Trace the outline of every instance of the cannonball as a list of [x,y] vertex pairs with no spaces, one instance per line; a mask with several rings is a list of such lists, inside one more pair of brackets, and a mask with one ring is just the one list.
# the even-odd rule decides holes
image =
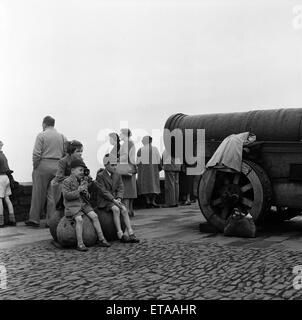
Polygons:
[[[76,224],[75,220],[64,217],[60,221],[57,228],[57,234],[58,242],[64,247],[74,247],[77,245],[77,241],[75,228]],[[82,214],[83,222],[83,233],[82,235],[84,244],[89,247],[95,244],[97,240],[97,235],[94,227],[92,222],[88,216]]]
[[98,238],[97,234],[91,219],[88,216],[84,215],[83,216],[83,241],[86,246],[94,246]]
[[[99,219],[102,229],[104,235],[106,239],[106,240],[111,241],[116,240],[118,239],[117,234],[117,230],[114,223],[113,217],[113,213],[104,210],[98,209],[93,210],[98,214]],[[122,231],[124,232],[126,228],[125,224],[121,215],[121,223]]]
[[56,210],[53,214],[49,220],[48,224],[49,226],[49,230],[53,238],[56,242],[58,241],[57,234],[57,227],[61,219],[64,215],[64,209],[60,209],[62,210]]

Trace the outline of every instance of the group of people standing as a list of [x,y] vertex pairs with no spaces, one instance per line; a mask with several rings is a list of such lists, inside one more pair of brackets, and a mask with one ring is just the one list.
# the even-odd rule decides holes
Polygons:
[[[31,206],[29,214],[29,218],[26,222],[27,226],[39,227],[41,214],[46,210],[46,219],[48,221],[54,211],[63,204],[62,190],[63,182],[71,173],[71,164],[74,159],[82,159],[83,147],[82,143],[76,140],[68,141],[64,135],[60,133],[54,128],[55,120],[48,116],[44,118],[42,123],[43,131],[37,136],[33,152],[33,172],[32,177],[33,185]],[[110,134],[110,141],[113,146],[110,155],[115,157],[115,162],[126,162],[133,163],[133,167],[136,168],[134,163],[135,155],[134,145],[130,137],[132,132],[128,129],[122,129],[120,135],[114,134]],[[134,169],[133,174],[122,175],[122,179],[124,187],[123,201],[129,211],[129,215],[133,215],[133,199],[137,197],[136,178]],[[89,175],[88,186],[91,185],[93,179]],[[126,141],[122,145],[119,141]]]
[[[189,205],[195,201],[196,193],[196,187],[194,184],[198,177],[186,174],[186,166],[181,164],[180,160],[174,158],[165,150],[161,156],[159,151],[156,147],[152,145],[152,137],[147,135],[142,138],[142,142],[143,146],[136,153],[135,146],[131,138],[131,130],[122,128],[120,137],[117,133],[110,133],[110,141],[113,146],[110,155],[117,157],[118,163],[122,163],[128,160],[130,164],[134,166],[133,172],[130,176],[122,175],[123,181],[125,188],[125,196],[127,205],[130,209],[129,214],[133,217],[133,200],[139,195],[145,197],[146,208],[157,208],[161,206],[156,203],[156,197],[161,193],[160,184],[160,171],[164,170],[165,174],[165,204],[161,207],[177,207],[179,204],[184,205]],[[120,145],[120,140],[123,140],[123,146]],[[137,174],[137,179],[134,175]]]
[[[122,201],[130,217],[134,216],[133,201],[140,195],[144,196],[146,208],[157,208],[156,198],[160,191],[160,171],[165,170],[165,207],[176,207],[179,203],[179,194],[183,193],[184,199],[183,204],[187,205],[191,203],[190,196],[192,183],[191,178],[184,173],[184,166],[179,163],[165,151],[161,157],[157,148],[152,145],[152,136],[143,137],[142,142],[143,146],[136,152],[135,145],[131,138],[132,134],[130,129],[121,129],[120,134],[110,133],[109,138],[112,148],[106,158],[111,166],[107,171],[111,177],[110,171],[118,173],[121,178],[123,195],[117,198]],[[55,119],[47,115],[43,120],[42,125],[43,130],[36,138],[33,153],[33,165],[32,180],[33,184],[31,205],[28,219],[25,223],[29,226],[40,227],[40,217],[46,210],[46,220],[48,221],[55,210],[64,207],[63,183],[71,174],[73,161],[82,160],[83,144],[77,140],[68,141],[66,137],[55,129]],[[10,224],[16,224],[12,206],[9,199],[11,192],[8,188],[4,187],[5,183],[9,188],[9,182],[3,177],[9,169],[7,162],[1,150],[3,144],[0,142],[0,197],[6,201],[9,210]],[[84,169],[88,190],[93,181],[85,164]],[[2,202],[0,200],[0,226],[4,224]],[[182,175],[184,188],[179,188]],[[97,173],[97,177],[105,169],[101,168]],[[106,170],[107,163],[103,162]],[[96,178],[96,185],[99,185]]]

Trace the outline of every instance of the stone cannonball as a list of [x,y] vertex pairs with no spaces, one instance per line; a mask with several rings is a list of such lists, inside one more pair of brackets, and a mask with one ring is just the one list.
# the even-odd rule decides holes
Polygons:
[[[60,221],[57,228],[57,238],[59,243],[64,247],[76,247],[77,243],[76,233],[75,228],[76,224],[75,220],[64,217]],[[86,246],[92,246],[96,243],[97,239],[97,235],[92,222],[88,216],[83,215],[83,241]]]
[[64,215],[64,209],[60,209],[62,210],[56,210],[51,217],[48,223],[49,227],[49,230],[53,238],[56,242],[58,241],[57,234],[57,227],[61,219]]
[[[113,217],[113,213],[101,209],[95,208],[94,210],[97,214],[99,218],[103,233],[106,239],[106,240],[111,241],[118,240],[116,226],[115,228]],[[122,231],[124,232],[126,228],[125,224],[121,215],[121,223]]]

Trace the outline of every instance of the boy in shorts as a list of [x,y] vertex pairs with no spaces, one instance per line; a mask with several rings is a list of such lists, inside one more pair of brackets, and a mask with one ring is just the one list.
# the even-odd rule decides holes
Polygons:
[[3,145],[4,145],[2,141],[0,141],[0,228],[5,226],[4,225],[3,199],[4,200],[7,206],[9,213],[9,225],[14,226],[16,225],[14,211],[13,206],[10,200],[9,196],[12,194],[10,186],[10,181],[8,175],[11,172],[9,168],[7,159],[2,150]]
[[[105,169],[97,174],[95,183],[98,190],[97,194],[98,204],[98,208],[104,209],[109,212],[112,212],[113,216],[114,223],[117,231],[117,235],[121,242],[128,243],[126,242],[134,243],[138,243],[139,241],[134,234],[130,221],[128,213],[126,206],[122,202],[124,192],[124,188],[122,180],[121,175],[116,172],[117,160],[112,156],[106,154],[103,160],[104,165]],[[129,237],[123,232],[121,226],[121,217],[122,215],[126,228],[125,232],[128,231]]]
[[98,236],[98,240],[97,244],[102,247],[109,247],[110,245],[106,240],[103,234],[99,220],[97,214],[93,210],[88,200],[89,196],[88,189],[88,183],[86,178],[85,180],[84,170],[87,168],[84,162],[80,159],[75,159],[71,161],[71,174],[68,178],[64,180],[62,189],[65,209],[65,215],[66,217],[74,219],[76,222],[77,250],[82,251],[86,251],[89,249],[84,245],[82,236],[83,228],[83,220],[82,216],[85,214],[91,219]]

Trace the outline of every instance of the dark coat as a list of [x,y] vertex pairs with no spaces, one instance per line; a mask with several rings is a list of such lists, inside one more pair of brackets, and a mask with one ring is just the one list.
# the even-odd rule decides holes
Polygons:
[[161,159],[160,154],[157,148],[149,144],[139,149],[137,153],[137,159],[138,175],[137,180],[138,194],[160,194],[160,180],[159,173],[161,169]]
[[2,151],[0,151],[0,174],[7,174],[10,170],[8,164],[7,158],[6,157]]
[[118,198],[123,199],[124,191],[124,186],[122,180],[121,175],[115,172],[110,176],[107,170],[103,170],[103,171],[98,173],[96,179],[95,184],[97,187],[97,207],[100,208],[104,208],[109,204],[111,204],[114,199]]
[[[135,157],[136,155],[135,146],[132,140],[128,140],[128,144],[124,142],[120,149],[120,163],[128,163],[132,165],[135,172],[136,170],[136,164]],[[122,179],[124,186],[124,198],[127,199],[132,199],[137,198],[137,191],[136,174],[131,175],[133,176],[128,176],[122,175]]]
[[70,155],[66,155],[65,157],[61,158],[58,162],[58,169],[56,175],[55,179],[54,177],[56,183],[60,183],[64,181],[69,175],[70,177],[71,170],[70,166],[71,162],[72,159]]
[[62,190],[63,194],[65,210],[65,216],[69,217],[73,217],[75,215],[84,208],[87,204],[83,199],[78,190],[80,183],[74,175],[71,175],[63,181],[63,186]]

